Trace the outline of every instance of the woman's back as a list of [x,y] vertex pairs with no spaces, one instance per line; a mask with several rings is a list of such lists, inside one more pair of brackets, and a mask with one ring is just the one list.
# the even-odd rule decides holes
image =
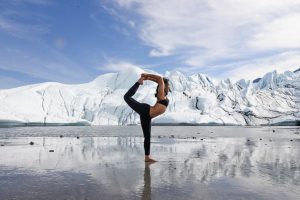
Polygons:
[[159,100],[157,101],[155,105],[150,107],[150,117],[153,118],[164,113],[165,112],[168,105],[169,100],[166,98],[167,99]]

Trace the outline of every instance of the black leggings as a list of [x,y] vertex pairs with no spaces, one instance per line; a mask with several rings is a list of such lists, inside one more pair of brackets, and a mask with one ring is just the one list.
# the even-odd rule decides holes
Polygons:
[[140,84],[137,81],[127,92],[124,96],[124,99],[129,106],[136,112],[140,115],[140,119],[143,132],[144,136],[144,145],[145,155],[150,155],[150,146],[151,128],[151,118],[149,113],[150,109],[150,105],[149,105],[145,103],[141,103],[132,98],[132,97],[136,92]]

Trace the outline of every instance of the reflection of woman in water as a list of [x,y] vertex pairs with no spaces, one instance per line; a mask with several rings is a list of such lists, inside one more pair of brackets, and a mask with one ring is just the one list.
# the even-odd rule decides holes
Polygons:
[[147,163],[145,164],[144,175],[144,186],[142,196],[142,200],[151,200],[151,174],[149,165],[152,163]]
[[[168,97],[166,97],[169,91],[169,80],[158,75],[150,74],[143,73],[139,79],[128,91],[124,96],[124,99],[129,106],[140,115],[140,119],[143,132],[144,136],[145,161],[146,162],[157,162],[150,158],[150,149],[151,127],[151,119],[160,115],[164,113],[169,103]],[[136,92],[139,86],[142,85],[144,80],[150,80],[156,82],[158,85],[156,91],[155,97],[158,99],[154,106],[150,106],[149,104],[143,103],[138,102],[134,99],[132,97]]]

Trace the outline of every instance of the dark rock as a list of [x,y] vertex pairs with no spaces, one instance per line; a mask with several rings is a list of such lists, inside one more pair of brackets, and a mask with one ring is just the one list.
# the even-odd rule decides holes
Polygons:
[[54,152],[54,150],[49,150],[49,152]]
[[253,80],[253,83],[256,83],[260,81],[261,79],[262,78],[257,78]]
[[300,68],[298,68],[298,69],[293,72],[295,73],[300,71]]
[[34,145],[34,142],[31,141],[29,144],[32,145]]

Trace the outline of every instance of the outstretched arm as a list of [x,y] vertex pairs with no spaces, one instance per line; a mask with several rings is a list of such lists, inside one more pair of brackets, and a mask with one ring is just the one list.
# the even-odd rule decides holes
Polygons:
[[165,88],[164,84],[163,77],[162,77],[158,75],[152,74],[143,73],[142,75],[141,73],[141,77],[144,77],[144,80],[149,80],[153,81],[157,83],[159,87],[158,88],[158,92],[157,97],[160,99],[164,99],[165,97],[164,88]]

